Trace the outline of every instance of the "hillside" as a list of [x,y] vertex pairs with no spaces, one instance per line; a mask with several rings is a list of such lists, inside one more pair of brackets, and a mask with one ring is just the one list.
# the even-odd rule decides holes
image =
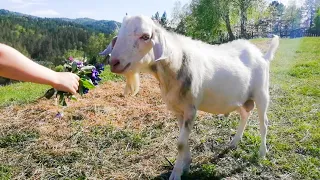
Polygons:
[[121,25],[121,23],[111,20],[96,20],[88,18],[79,18],[75,19],[61,18],[56,18],[54,19],[68,21],[68,22],[72,22],[86,26],[86,27],[95,29],[108,34],[112,33],[114,30],[118,29]]
[[36,19],[45,19],[61,21],[71,22],[85,26],[87,28],[93,29],[104,33],[109,34],[116,30],[119,26],[120,28],[121,23],[111,20],[96,20],[88,18],[79,18],[75,19],[63,18],[42,18],[35,16],[24,14],[18,12],[14,12],[3,9],[0,9],[0,15],[13,16],[28,17]]
[[17,49],[25,55],[36,61],[38,61],[49,67],[54,67],[60,64],[71,55],[79,57],[85,57],[90,61],[95,62],[99,59],[98,52],[105,48],[106,45],[109,41],[112,35],[111,33],[116,29],[119,23],[112,21],[98,21],[86,19],[77,19],[73,20],[67,19],[61,19],[43,18],[12,12],[5,10],[0,10],[0,25],[1,29],[0,34],[0,42],[11,46]]

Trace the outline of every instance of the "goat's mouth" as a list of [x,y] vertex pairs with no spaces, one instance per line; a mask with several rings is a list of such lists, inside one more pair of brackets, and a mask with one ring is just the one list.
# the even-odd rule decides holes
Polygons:
[[121,63],[117,63],[111,66],[111,72],[114,73],[120,74],[125,72],[129,67],[131,64],[132,63],[128,63],[125,67],[121,69],[119,68],[120,64]]

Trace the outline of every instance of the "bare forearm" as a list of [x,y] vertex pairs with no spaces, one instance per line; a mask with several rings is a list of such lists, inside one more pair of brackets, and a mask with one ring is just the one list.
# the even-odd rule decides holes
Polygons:
[[16,50],[6,45],[0,43],[0,76],[12,79],[24,81],[37,83],[50,85],[53,86],[57,81],[57,77],[55,72],[49,69],[34,62]]

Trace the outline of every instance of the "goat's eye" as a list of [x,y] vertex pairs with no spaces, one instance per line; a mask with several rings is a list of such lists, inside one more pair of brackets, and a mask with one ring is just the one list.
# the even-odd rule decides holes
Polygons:
[[140,37],[140,39],[145,40],[145,41],[150,39],[150,36],[148,34],[144,34],[144,35]]

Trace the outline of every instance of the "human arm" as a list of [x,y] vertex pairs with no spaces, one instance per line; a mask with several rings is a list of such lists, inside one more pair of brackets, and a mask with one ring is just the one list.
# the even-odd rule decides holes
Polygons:
[[50,69],[36,63],[31,60],[12,47],[0,43],[0,76],[12,79],[17,80],[36,83],[41,84],[51,85],[53,87],[58,90],[63,91],[69,92],[75,94],[78,89],[79,83],[79,77],[73,73],[65,72],[56,72]]

